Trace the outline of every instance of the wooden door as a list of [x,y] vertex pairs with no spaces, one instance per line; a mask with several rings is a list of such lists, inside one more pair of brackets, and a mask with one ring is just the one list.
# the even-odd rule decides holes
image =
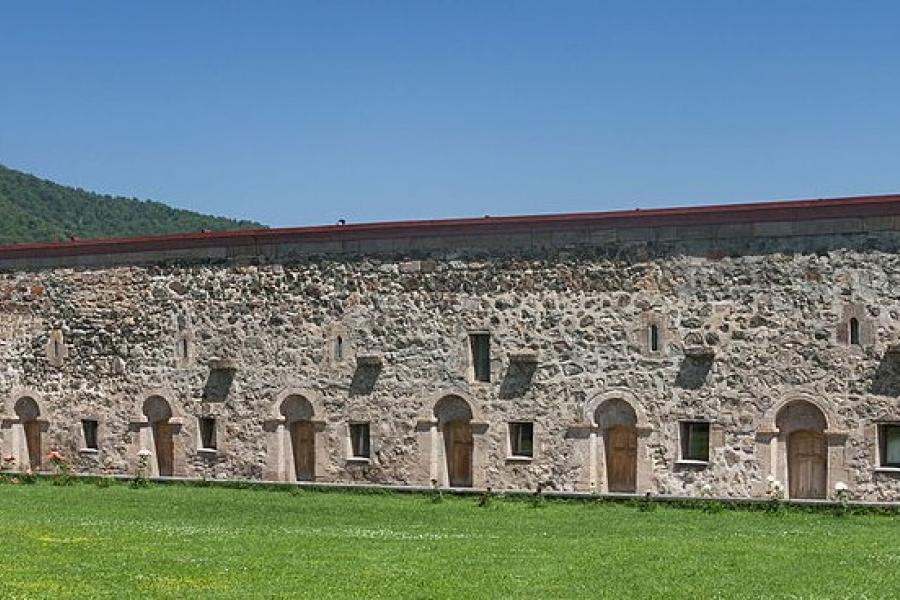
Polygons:
[[826,499],[827,487],[827,447],[824,435],[814,431],[798,431],[791,434],[788,441],[788,473],[790,498]]
[[473,483],[473,436],[470,424],[465,421],[454,421],[445,426],[445,450],[447,457],[447,464],[449,484],[453,487],[471,487]]
[[305,421],[296,421],[291,424],[291,436],[296,478],[299,481],[315,481],[315,429],[312,422],[303,420]]
[[166,421],[160,421],[153,424],[153,435],[158,471],[158,476],[174,476],[174,435],[173,426]]
[[606,457],[608,488],[609,492],[636,492],[637,452],[637,432],[633,426],[615,426],[608,429],[605,436],[606,444]]
[[28,460],[29,468],[34,471],[40,470],[42,465],[41,428],[40,423],[33,421],[23,423],[24,431],[28,456]]

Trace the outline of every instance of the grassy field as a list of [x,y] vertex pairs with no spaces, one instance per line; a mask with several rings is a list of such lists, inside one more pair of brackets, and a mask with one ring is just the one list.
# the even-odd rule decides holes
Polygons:
[[528,501],[496,500],[481,508],[474,498],[447,498],[437,503],[422,495],[366,494],[308,491],[297,492],[163,486],[135,489],[119,484],[104,488],[84,483],[62,488],[43,482],[33,485],[0,485],[0,588],[1,598],[128,598],[151,597],[208,598],[707,598],[900,598],[900,518],[876,515],[837,517],[828,513],[715,511],[661,507],[645,512],[624,504],[547,502],[535,507]]

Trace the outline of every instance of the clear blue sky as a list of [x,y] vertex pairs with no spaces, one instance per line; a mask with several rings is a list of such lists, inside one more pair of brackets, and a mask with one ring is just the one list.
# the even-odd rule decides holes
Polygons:
[[5,2],[0,9],[0,164],[97,191],[156,199],[195,210],[254,219],[276,226],[375,220],[576,211],[900,192],[900,2],[809,1],[517,2],[465,1],[356,2],[92,1],[45,2]]

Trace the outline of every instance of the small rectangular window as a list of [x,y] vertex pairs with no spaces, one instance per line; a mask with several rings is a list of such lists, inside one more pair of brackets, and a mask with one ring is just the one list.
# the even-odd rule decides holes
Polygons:
[[649,330],[649,347],[651,352],[659,352],[659,329],[657,324],[651,324]]
[[849,339],[851,345],[861,345],[860,334],[860,325],[859,320],[855,318],[851,318],[849,322]]
[[510,454],[514,457],[533,457],[533,423],[529,422],[512,422],[509,424],[510,446]]
[[470,334],[470,348],[473,367],[473,373],[475,381],[484,382],[490,382],[491,378],[490,349],[490,335],[486,333]]
[[681,449],[682,459],[686,460],[708,462],[709,458],[709,440],[710,424],[707,422],[681,422]]
[[209,417],[200,417],[199,422],[201,449],[217,449],[216,422],[215,418]]
[[351,449],[351,456],[354,458],[370,458],[370,428],[369,423],[354,423],[350,425]]
[[886,467],[895,467],[900,468],[900,424],[887,424],[879,426],[880,465]]
[[82,422],[84,445],[84,449],[98,449],[98,441],[97,437],[98,425],[98,421],[91,419],[83,419]]

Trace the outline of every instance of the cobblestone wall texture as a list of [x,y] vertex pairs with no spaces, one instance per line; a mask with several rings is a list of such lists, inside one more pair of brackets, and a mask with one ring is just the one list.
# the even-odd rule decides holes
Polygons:
[[[77,471],[103,473],[134,473],[139,450],[148,448],[146,399],[160,396],[170,405],[174,430],[176,476],[293,479],[284,452],[284,398],[305,397],[316,423],[316,481],[414,484],[447,483],[435,404],[447,395],[468,403],[474,424],[475,487],[606,491],[602,402],[619,398],[633,405],[639,430],[637,492],[744,497],[765,495],[768,477],[788,478],[778,447],[779,407],[795,404],[820,410],[828,446],[828,496],[838,482],[846,482],[854,499],[900,500],[900,475],[878,465],[877,425],[900,420],[900,367],[889,347],[900,340],[900,257],[896,232],[874,236],[822,236],[793,241],[744,243],[739,251],[720,252],[650,242],[509,252],[434,252],[413,256],[370,254],[263,261],[207,261],[106,267],[52,268],[0,271],[0,395],[4,400],[0,446],[8,463],[25,461],[17,402],[32,397],[40,411],[42,453],[55,448],[75,458]],[[711,423],[709,464],[680,461],[679,420],[705,420]],[[471,332],[490,332],[492,382],[473,382],[468,337]],[[532,460],[510,460],[507,422],[534,421],[535,448]],[[349,422],[370,422],[372,437],[371,461],[349,461]],[[217,418],[218,449],[199,452],[198,416]],[[99,450],[86,452],[80,424],[85,417],[99,421]],[[647,330],[654,323],[660,332],[660,351],[650,351]],[[848,343],[849,318],[861,322],[859,344]]]

